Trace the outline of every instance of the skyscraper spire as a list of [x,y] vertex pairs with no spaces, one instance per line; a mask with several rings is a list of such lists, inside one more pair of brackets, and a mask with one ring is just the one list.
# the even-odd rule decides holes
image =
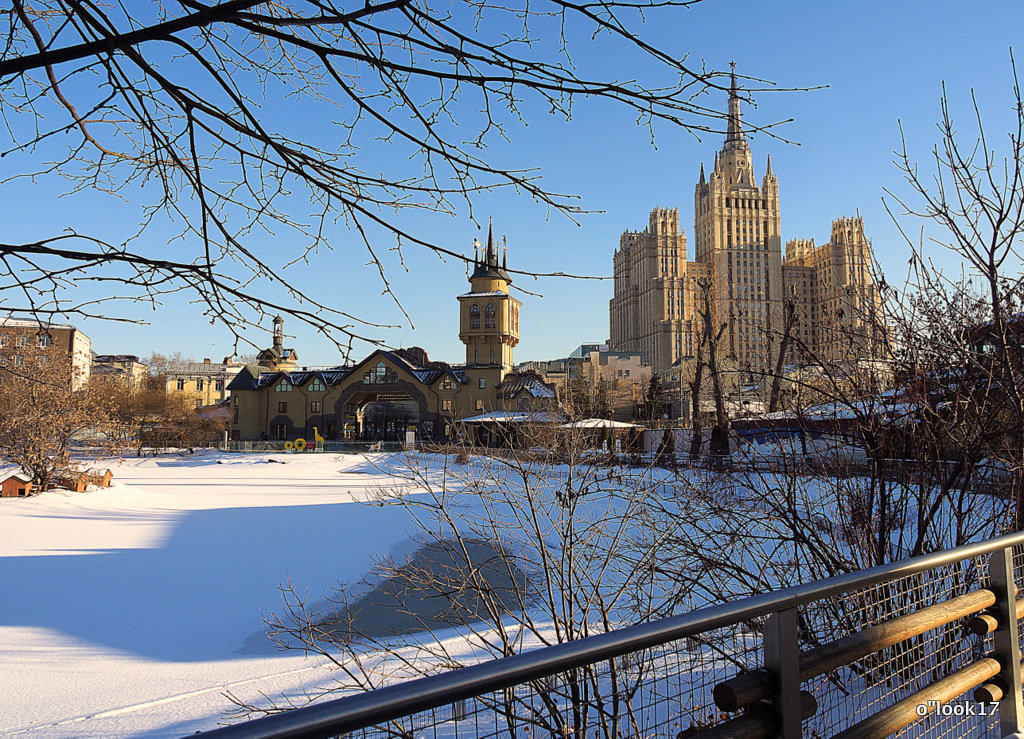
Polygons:
[[[733,148],[739,146],[745,146],[745,138],[743,133],[740,106],[741,100],[738,93],[735,71],[735,62],[731,62],[731,77],[730,96],[728,104],[728,124],[726,144],[726,148]],[[733,147],[728,145],[733,143]]]
[[706,184],[705,172],[703,162],[701,162],[700,169],[700,177],[699,184],[703,185]]
[[770,153],[767,157],[766,177],[770,177],[774,176],[773,174]]

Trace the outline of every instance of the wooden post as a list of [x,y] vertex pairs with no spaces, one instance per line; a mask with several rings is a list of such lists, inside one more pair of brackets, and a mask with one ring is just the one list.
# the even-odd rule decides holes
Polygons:
[[801,723],[802,715],[800,689],[800,674],[798,630],[798,615],[795,607],[771,615],[764,628],[764,664],[776,677],[778,682],[777,709],[779,716],[779,735],[788,739],[800,737],[802,732]]
[[999,703],[1000,731],[1005,736],[1021,731],[1024,708],[1022,704],[1021,658],[1016,607],[1016,593],[1013,562],[1013,548],[1009,547],[993,552],[990,562],[991,589],[996,593],[996,603],[993,610],[999,625],[994,634],[995,653],[1002,666],[1001,677],[1007,689]]

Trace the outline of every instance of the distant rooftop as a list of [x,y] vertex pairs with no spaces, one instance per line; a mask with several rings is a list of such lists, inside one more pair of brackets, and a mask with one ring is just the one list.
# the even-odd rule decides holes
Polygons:
[[16,318],[0,318],[0,327],[17,328],[47,328],[75,330],[74,326],[67,324],[58,324],[35,320],[17,319]]

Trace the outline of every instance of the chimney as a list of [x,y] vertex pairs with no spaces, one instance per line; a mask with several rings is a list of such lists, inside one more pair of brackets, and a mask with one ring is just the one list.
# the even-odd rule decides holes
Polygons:
[[204,358],[203,361],[204,364],[210,364],[211,362],[210,358]]

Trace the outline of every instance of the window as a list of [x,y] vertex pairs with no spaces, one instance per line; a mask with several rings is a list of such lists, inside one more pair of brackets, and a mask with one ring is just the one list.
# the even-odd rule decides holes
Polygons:
[[18,347],[25,347],[29,345],[29,340],[28,336],[18,336],[16,344]]
[[196,399],[195,402],[194,407],[197,409],[201,407],[202,403],[201,399]]
[[310,413],[320,413],[322,405],[320,401],[310,401]]
[[21,355],[16,355],[14,358],[14,365],[19,367],[24,365],[24,357]]
[[52,342],[51,337],[47,334],[38,334],[37,337],[37,347],[43,348],[50,347]]
[[493,304],[487,304],[485,311],[485,328],[495,328],[495,308]]
[[288,409],[288,405],[287,401],[278,401],[278,413],[287,413]]
[[288,424],[277,424],[276,429],[276,435],[278,440],[286,440],[288,436]]
[[7,337],[5,336],[0,336],[0,347],[4,347],[7,345],[8,341]]
[[446,377],[440,386],[440,389],[446,390],[450,390],[454,387],[450,377]]
[[35,361],[38,366],[46,365],[48,362],[48,357],[45,355],[36,355]]
[[203,379],[198,379],[196,382],[196,390],[200,392],[202,392],[203,391],[205,387],[205,383]]
[[364,376],[364,384],[391,384],[397,382],[397,377],[393,371],[382,362],[379,362],[371,371]]
[[239,423],[239,408],[237,404],[233,407],[232,416],[232,421],[235,425]]
[[309,392],[322,392],[326,389],[323,383],[320,379],[313,379],[309,384],[307,388]]
[[480,390],[481,389],[485,389],[486,387],[486,379],[481,377],[478,382]]
[[454,412],[454,401],[449,399],[444,401],[443,399],[441,409],[446,412]]
[[476,329],[480,327],[480,309],[478,305],[475,304],[470,307],[470,328]]
[[287,392],[292,390],[293,388],[291,384],[288,379],[283,379],[278,384],[275,389],[276,392]]
[[476,410],[481,411],[484,409],[484,400],[479,398],[476,402]]
[[217,380],[215,384],[215,390],[219,392],[224,390],[224,380]]
[[178,379],[176,383],[176,387],[177,391],[184,391],[185,389],[185,385],[186,381],[183,379]]
[[490,356],[489,361],[492,365],[493,364],[495,360],[494,350],[492,348],[490,351]]

